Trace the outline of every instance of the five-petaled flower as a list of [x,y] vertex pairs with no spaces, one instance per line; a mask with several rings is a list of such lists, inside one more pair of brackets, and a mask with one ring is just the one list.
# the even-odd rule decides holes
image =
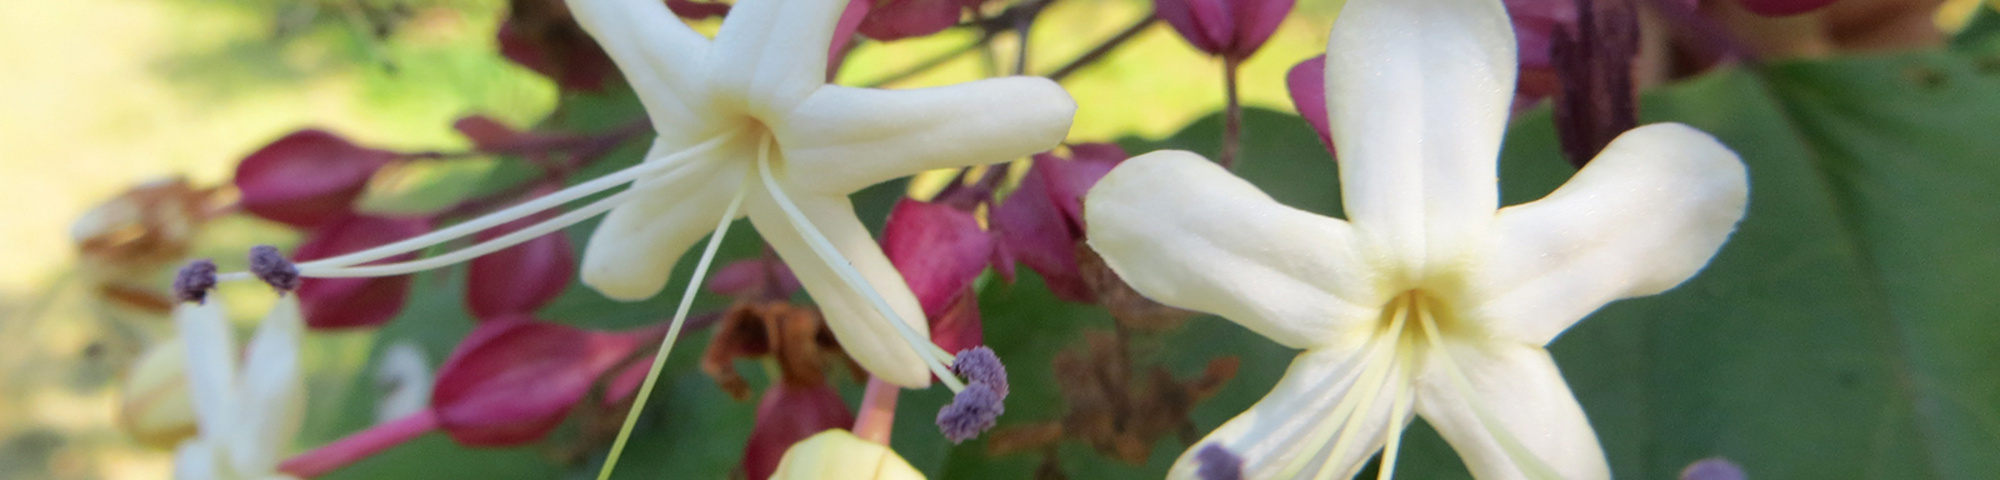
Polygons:
[[299,345],[305,328],[296,294],[283,294],[252,336],[239,364],[232,333],[220,302],[183,303],[172,313],[187,355],[186,370],[189,391],[197,419],[198,435],[181,443],[175,456],[176,480],[265,480],[294,478],[277,471],[282,455],[302,426],[305,393],[300,371]]
[[613,209],[591,237],[583,259],[582,282],[615,299],[640,299],[660,291],[677,259],[721,218],[733,218],[740,203],[754,226],[787,263],[822,310],[828,325],[851,357],[883,380],[908,387],[922,387],[942,364],[928,345],[925,316],[914,296],[856,216],[847,195],[873,184],[927,170],[1001,162],[1055,147],[1067,133],[1076,105],[1061,87],[1044,78],[1008,77],[916,90],[861,89],[825,84],[828,45],[846,2],[835,0],[744,0],[735,5],[712,43],[678,20],[660,2],[649,0],[568,0],[573,14],[613,58],[639,95],[659,135],[646,161],[654,169],[633,183],[632,199]]
[[1595,434],[1543,345],[1606,302],[1667,291],[1692,276],[1715,254],[1744,213],[1748,191],[1745,169],[1735,154],[1706,134],[1678,124],[1650,125],[1626,132],[1561,188],[1536,202],[1499,209],[1495,166],[1516,79],[1514,40],[1501,0],[1350,0],[1336,21],[1328,46],[1325,86],[1347,220],[1328,218],[1281,205],[1248,183],[1192,153],[1158,152],[1127,161],[1104,178],[1085,199],[1089,242],[1138,291],[1168,305],[1214,313],[1290,347],[1304,349],[1271,394],[1216,430],[1181,457],[1168,478],[1199,478],[1204,455],[1239,459],[1242,478],[1350,477],[1379,449],[1386,449],[1383,476],[1391,475],[1403,425],[1420,414],[1452,444],[1477,478],[1604,479],[1610,474]]

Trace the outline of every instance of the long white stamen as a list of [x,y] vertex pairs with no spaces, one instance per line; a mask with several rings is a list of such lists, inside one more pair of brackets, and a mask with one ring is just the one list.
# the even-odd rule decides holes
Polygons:
[[[1378,383],[1389,367],[1377,358],[1390,343],[1380,342],[1369,346],[1359,361],[1366,366],[1357,375],[1349,388],[1350,394],[1344,396],[1329,415],[1319,421],[1307,438],[1307,444],[1323,445],[1335,435],[1336,429],[1353,420],[1360,397],[1351,393],[1366,384]],[[1289,478],[1296,477],[1316,455],[1301,455],[1292,459],[1276,478]],[[1390,331],[1399,331],[1405,317],[1400,316],[1393,318]],[[1331,462],[1339,454],[1337,445],[1335,450],[1325,462]]]
[[445,254],[406,262],[350,267],[332,267],[300,263],[300,276],[322,278],[375,277],[407,274],[451,265],[523,243],[584,221],[620,205],[636,194],[631,191],[623,191],[564,214],[508,234]]
[[735,218],[745,198],[749,186],[746,182],[736,193],[714,231],[699,260],[657,353],[617,436],[597,480],[608,479],[619,460],[640,415],[647,402],[668,357],[683,326],[691,305],[718,250],[730,225]]
[[352,266],[420,250],[529,216],[642,178],[679,164],[679,159],[707,152],[731,139],[735,135],[719,135],[700,144],[657,159],[653,159],[505,209],[416,237],[352,253],[300,263],[299,268],[305,270]]
[[1398,390],[1392,402],[1390,422],[1391,432],[1379,464],[1377,480],[1388,480],[1392,478],[1399,452],[1400,442],[1404,429],[1399,424],[1408,414],[1413,395],[1414,388],[1411,368],[1414,345],[1403,346],[1402,343],[1414,343],[1414,339],[1402,339],[1398,346],[1397,364],[1405,366]]
[[868,299],[873,307],[891,324],[938,378],[953,392],[963,391],[964,386],[934,354],[942,350],[918,334],[888,304],[817,228],[813,226],[777,183],[770,170],[768,150],[771,139],[767,136],[759,140],[758,170],[762,181],[776,203],[787,215],[792,226],[827,265],[850,287]]
[[1445,368],[1452,384],[1466,403],[1472,408],[1481,425],[1499,445],[1526,477],[1533,479],[1558,480],[1563,478],[1529,451],[1500,424],[1484,405],[1476,400],[1470,382],[1451,356],[1443,347],[1434,321],[1427,315],[1422,318],[1423,330]]
[[[1334,477],[1333,462],[1342,457],[1360,436],[1360,430],[1373,412],[1372,408],[1387,380],[1389,367],[1394,365],[1393,361],[1376,363],[1381,366],[1366,380],[1371,387],[1367,390],[1359,390],[1360,405],[1350,412],[1327,460],[1328,464],[1321,468],[1316,478],[1326,480]],[[1392,342],[1384,342],[1395,345],[1398,350],[1402,348],[1401,336],[1402,328],[1412,313],[1408,307],[1399,310],[1388,331],[1395,337]],[[1348,398],[1356,398],[1357,389],[1350,389]]]

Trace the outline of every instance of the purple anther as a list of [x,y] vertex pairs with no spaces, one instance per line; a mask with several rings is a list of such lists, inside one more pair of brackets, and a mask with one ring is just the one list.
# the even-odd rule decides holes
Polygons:
[[975,382],[970,384],[955,396],[952,403],[940,410],[937,419],[937,424],[945,436],[955,444],[971,439],[996,425],[998,416],[1004,412],[1001,395],[997,393],[988,384]]
[[1680,474],[1680,480],[1745,480],[1747,475],[1740,467],[1723,457],[1712,457],[1695,462],[1684,469]]
[[173,290],[177,299],[183,302],[200,304],[205,302],[208,292],[217,286],[217,266],[212,260],[203,259],[190,262],[178,271],[177,275],[172,285]]
[[267,245],[259,245],[252,248],[249,256],[250,264],[249,269],[254,275],[281,292],[291,292],[297,289],[301,279],[298,268],[288,260],[274,247]]
[[990,347],[980,346],[958,352],[951,367],[952,372],[965,378],[967,382],[987,385],[1003,400],[1009,393],[1008,377],[1004,366]]
[[1211,443],[1197,452],[1195,460],[1198,464],[1197,477],[1203,480],[1241,480],[1243,460],[1223,446]]

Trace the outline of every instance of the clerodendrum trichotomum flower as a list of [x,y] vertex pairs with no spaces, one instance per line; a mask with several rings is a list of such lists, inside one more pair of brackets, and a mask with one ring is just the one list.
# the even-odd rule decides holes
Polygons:
[[[1058,85],[1044,78],[1008,77],[914,90],[860,89],[825,84],[828,46],[845,2],[838,0],[743,0],[733,7],[715,40],[702,37],[655,0],[568,0],[571,12],[625,73],[659,134],[643,163],[483,217],[379,248],[297,264],[304,277],[360,277],[397,275],[452,264],[511,246],[609,211],[585,248],[581,281],[616,299],[643,299],[662,289],[677,259],[707,233],[713,238],[698,271],[704,271],[728,222],[745,215],[788,264],[817,303],[847,353],[876,376],[905,387],[925,387],[934,373],[955,390],[962,386],[946,372],[952,355],[929,344],[922,309],[852,210],[847,195],[875,183],[928,170],[1001,162],[1052,148],[1065,137],[1076,105]],[[627,184],[632,187],[559,216],[464,249],[416,261],[378,265],[363,265],[480,231]]]
[[1662,293],[1702,269],[1742,218],[1747,199],[1746,171],[1735,154],[1706,134],[1678,124],[1650,125],[1623,134],[1559,190],[1536,202],[1498,209],[1496,161],[1513,91],[1515,54],[1508,19],[1500,0],[1349,0],[1332,30],[1324,76],[1333,141],[1338,148],[1346,221],[1284,207],[1248,183],[1192,153],[1158,152],[1127,161],[1104,178],[1086,197],[1088,237],[1110,266],[1140,292],[1169,305],[1218,314],[1287,346],[1304,349],[1272,392],[1258,404],[1217,429],[1180,458],[1169,478],[1344,478],[1354,475],[1375,452],[1386,448],[1381,475],[1391,476],[1402,428],[1420,414],[1450,442],[1478,478],[1607,479],[1610,474],[1595,434],[1543,345],[1586,315],[1613,300]]

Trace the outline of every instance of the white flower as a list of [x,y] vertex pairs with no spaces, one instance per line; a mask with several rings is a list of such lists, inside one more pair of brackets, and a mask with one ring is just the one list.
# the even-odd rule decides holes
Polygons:
[[[300,276],[321,278],[401,275],[461,262],[556,231],[608,211],[583,253],[582,282],[615,299],[638,300],[660,292],[680,256],[706,233],[712,237],[669,330],[676,331],[729,222],[744,215],[782,257],[818,305],[845,352],[873,374],[900,386],[922,388],[934,373],[955,391],[962,387],[943,364],[952,358],[929,342],[927,322],[913,294],[854,213],[848,195],[873,184],[929,170],[997,163],[1053,148],[1067,135],[1076,104],[1060,86],[1040,76],[999,78],[910,91],[852,88],[826,84],[827,53],[844,0],[742,0],[734,5],[713,42],[690,29],[657,0],[567,0],[571,13],[625,73],[659,134],[643,163],[488,215],[397,243],[297,264]],[[363,264],[433,246],[628,184],[632,187],[538,224],[462,249],[422,260],[380,265]],[[247,280],[250,275],[232,272],[222,280]]]
[[1348,220],[1329,218],[1281,205],[1248,183],[1190,152],[1157,152],[1127,161],[1099,182],[1086,199],[1088,238],[1107,263],[1139,292],[1169,305],[1217,314],[1287,346],[1304,349],[1269,396],[1187,450],[1169,478],[1198,478],[1202,457],[1229,459],[1214,447],[1241,459],[1242,479],[1352,477],[1374,452],[1386,447],[1384,478],[1391,474],[1401,431],[1413,415],[1421,415],[1451,443],[1477,478],[1606,479],[1610,474],[1596,436],[1543,345],[1583,317],[1612,300],[1662,293],[1689,278],[1706,264],[1745,213],[1747,174],[1736,155],[1707,135],[1680,124],[1650,125],[1626,132],[1559,190],[1536,202],[1498,209],[1496,164],[1516,74],[1513,33],[1499,0],[1349,0],[1335,23],[1328,46],[1325,87]]
[[[930,375],[919,355],[875,303],[880,300],[927,343],[928,325],[914,296],[854,213],[848,195],[872,184],[933,169],[997,163],[1055,147],[1066,135],[1076,104],[1053,82],[1039,77],[1008,77],[919,90],[860,89],[825,84],[828,48],[845,0],[744,0],[734,5],[713,42],[692,31],[657,0],[568,0],[572,13],[617,63],[635,89],[660,134],[647,161],[664,165],[633,187],[637,197],[613,210],[592,236],[583,258],[582,281],[608,296],[623,299],[647,298],[661,290],[676,260],[730,210],[732,196],[747,195],[747,217],[796,274],[848,354],[875,375],[906,388],[927,386]],[[849,263],[867,285],[854,285],[842,278]]]
[[283,295],[252,336],[239,368],[233,336],[221,306],[213,299],[203,304],[185,303],[177,307],[173,315],[185,347],[187,380],[197,420],[198,435],[180,444],[175,458],[176,480],[260,480],[293,478],[276,470],[284,452],[291,444],[303,422],[304,389],[300,371],[299,345],[305,328],[295,295]]

